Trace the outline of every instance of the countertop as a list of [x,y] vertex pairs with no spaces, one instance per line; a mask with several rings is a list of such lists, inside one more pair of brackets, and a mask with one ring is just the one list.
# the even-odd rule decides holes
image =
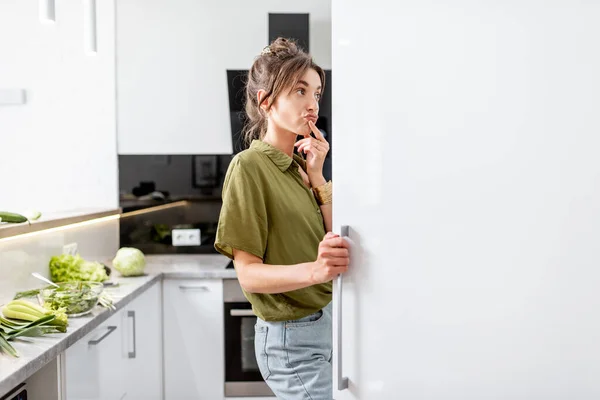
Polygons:
[[113,271],[109,280],[119,284],[115,287],[108,286],[105,290],[113,296],[116,310],[112,311],[98,306],[88,315],[76,318],[69,318],[67,333],[47,335],[43,337],[29,338],[11,342],[21,357],[15,358],[4,353],[0,353],[0,397],[4,395],[35,373],[69,347],[89,333],[106,320],[115,312],[123,308],[155,283],[159,283],[163,279],[236,279],[235,269],[226,269],[229,259],[219,254],[213,255],[146,255],[147,265],[143,276],[126,278],[119,276],[119,272]]
[[146,272],[148,273],[161,274],[164,279],[237,279],[236,273],[233,268],[228,269],[226,268],[230,261],[227,257],[219,254],[196,255],[192,254],[173,254],[169,255],[150,255],[146,256],[147,263]]

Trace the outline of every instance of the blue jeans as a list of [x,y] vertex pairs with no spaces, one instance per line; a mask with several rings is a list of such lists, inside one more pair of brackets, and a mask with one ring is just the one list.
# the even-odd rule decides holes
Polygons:
[[264,379],[278,399],[291,400],[332,400],[332,320],[331,303],[318,312],[298,320],[277,322],[268,322],[258,318],[255,327],[255,352],[259,368]]

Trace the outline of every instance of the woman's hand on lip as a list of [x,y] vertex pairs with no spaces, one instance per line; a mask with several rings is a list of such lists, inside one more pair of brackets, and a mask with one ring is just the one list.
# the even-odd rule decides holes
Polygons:
[[316,115],[307,115],[303,117],[308,120],[314,122],[312,123],[316,123],[316,122],[318,118]]

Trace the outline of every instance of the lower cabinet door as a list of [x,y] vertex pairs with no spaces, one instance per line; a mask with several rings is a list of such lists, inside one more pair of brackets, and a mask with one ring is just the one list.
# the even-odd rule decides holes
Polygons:
[[163,400],[162,319],[161,286],[160,282],[155,284],[130,303],[123,311],[123,331],[125,335],[127,369],[125,378],[127,395],[124,400]]
[[224,398],[224,368],[223,285],[222,280],[163,280],[164,322],[165,400],[193,399],[198,400],[216,400]]
[[124,356],[123,351],[122,312],[117,312],[106,321],[65,351],[65,384],[67,400],[120,400],[126,398],[126,377],[125,364],[127,360]]

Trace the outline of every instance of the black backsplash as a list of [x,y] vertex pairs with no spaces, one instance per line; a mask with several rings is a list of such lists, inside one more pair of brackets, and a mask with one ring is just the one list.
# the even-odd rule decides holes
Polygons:
[[153,190],[162,192],[169,197],[179,199],[184,198],[209,199],[221,196],[222,182],[233,155],[227,155],[119,155],[119,187],[122,200],[132,194],[139,196],[144,195]]
[[[130,246],[138,248],[147,254],[164,254],[193,253],[197,254],[216,253],[214,249],[214,238],[222,201],[221,195],[223,183],[232,155],[120,155],[119,162],[120,204],[123,211],[123,216],[120,221],[120,246]],[[171,242],[171,231],[176,228],[200,228],[202,242],[200,246],[173,246]]]

